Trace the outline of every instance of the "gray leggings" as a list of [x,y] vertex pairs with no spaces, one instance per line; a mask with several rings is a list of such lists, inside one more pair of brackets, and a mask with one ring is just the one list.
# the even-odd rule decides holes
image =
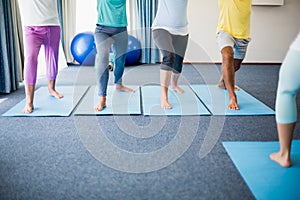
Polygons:
[[182,69],[182,64],[187,47],[188,39],[188,35],[183,36],[179,35],[174,35],[163,29],[156,29],[154,30],[153,31],[153,38],[155,43],[160,50],[163,56],[162,63],[160,68],[163,70],[173,71],[175,73],[181,73]]

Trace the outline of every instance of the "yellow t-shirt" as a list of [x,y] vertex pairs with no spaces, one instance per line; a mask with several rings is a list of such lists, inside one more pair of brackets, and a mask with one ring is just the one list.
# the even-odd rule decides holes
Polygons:
[[219,17],[217,31],[218,33],[221,29],[222,30],[230,34],[234,37],[240,39],[246,39],[250,37],[250,20],[251,8],[252,0],[220,0],[218,1],[219,7]]

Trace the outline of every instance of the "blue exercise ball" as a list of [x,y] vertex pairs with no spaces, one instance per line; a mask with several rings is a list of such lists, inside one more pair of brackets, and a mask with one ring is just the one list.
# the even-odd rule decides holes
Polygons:
[[89,65],[94,65],[95,61],[96,52],[96,48],[94,38],[94,33],[92,32],[84,32],[76,35],[73,39],[71,43],[71,52],[74,58],[78,63],[82,65],[86,65],[91,66]]
[[126,56],[125,65],[130,66],[128,65],[133,65],[137,64],[140,58],[141,54],[141,47],[140,43],[138,39],[131,35],[128,35],[128,48]]

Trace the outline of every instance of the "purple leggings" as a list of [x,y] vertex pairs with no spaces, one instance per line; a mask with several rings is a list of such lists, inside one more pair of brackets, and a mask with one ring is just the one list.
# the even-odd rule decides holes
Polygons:
[[25,26],[24,29],[24,39],[25,55],[25,59],[24,76],[25,84],[31,85],[35,85],[36,81],[37,73],[38,57],[40,50],[41,46],[44,45],[45,52],[46,68],[46,75],[49,80],[55,80],[57,76],[58,70],[58,56],[60,36],[60,26]]

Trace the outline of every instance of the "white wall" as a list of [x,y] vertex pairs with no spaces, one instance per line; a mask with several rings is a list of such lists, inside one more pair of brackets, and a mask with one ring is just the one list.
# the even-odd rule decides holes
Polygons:
[[97,1],[95,0],[88,1],[86,0],[77,0],[76,3],[76,34],[79,33],[88,31],[90,32],[94,32],[96,26],[97,20]]
[[[251,36],[252,40],[249,47],[245,62],[252,63],[275,63],[282,62],[288,48],[300,29],[300,0],[285,0],[284,6],[252,6],[251,25]],[[189,17],[190,42],[188,48],[185,60],[189,62],[220,62],[220,55],[216,44],[215,33],[218,17],[218,0],[189,0],[189,5],[188,9]]]
[[[279,63],[283,60],[289,45],[297,34],[300,29],[300,0],[285,0],[283,6],[252,6],[251,25],[251,34],[252,40],[249,46],[245,62],[252,63]],[[220,62],[220,54],[216,43],[215,34],[218,18],[218,0],[189,0],[188,14],[190,35],[190,40],[185,59],[188,62]],[[85,31],[94,31],[97,15],[95,0],[87,2],[86,0],[77,0],[77,19],[76,27],[77,33]],[[130,10],[128,12],[128,20],[130,24],[134,21],[131,17],[135,13]],[[132,2],[134,0],[130,0],[129,4],[132,10],[133,9]]]
[[[95,0],[88,1],[86,0],[76,0],[76,34],[79,33],[89,31],[95,32],[94,31],[96,27],[97,19],[97,1]],[[134,12],[130,12],[134,9],[129,10],[129,6],[132,6],[132,0],[129,0],[127,4],[128,9],[127,13],[128,23],[128,30],[130,30],[130,25],[132,24],[132,20],[129,16]]]

